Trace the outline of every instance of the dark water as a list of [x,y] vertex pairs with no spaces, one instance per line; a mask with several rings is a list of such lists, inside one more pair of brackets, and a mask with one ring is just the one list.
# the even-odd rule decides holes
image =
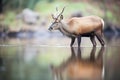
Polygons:
[[[61,38],[57,39],[51,38],[51,40],[46,39],[40,40],[42,39],[33,40],[35,39],[4,39],[0,40],[1,43],[0,48],[0,80],[120,80],[120,39],[113,39],[106,41],[106,46],[101,48],[99,42],[97,47],[93,47],[87,38],[85,42],[83,38],[83,40],[80,48],[76,47],[71,48],[69,45],[70,40],[66,38]],[[88,45],[90,46],[85,46]]]

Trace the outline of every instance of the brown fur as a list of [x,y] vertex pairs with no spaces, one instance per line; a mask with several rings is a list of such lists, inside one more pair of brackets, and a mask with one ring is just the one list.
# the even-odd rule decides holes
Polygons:
[[72,31],[77,34],[79,35],[80,34],[88,33],[94,31],[98,32],[96,33],[101,33],[101,31],[103,28],[101,20],[102,19],[96,16],[88,16],[86,17],[77,18],[75,17],[76,18],[71,18],[71,19],[67,21],[67,23],[70,29],[70,31]]

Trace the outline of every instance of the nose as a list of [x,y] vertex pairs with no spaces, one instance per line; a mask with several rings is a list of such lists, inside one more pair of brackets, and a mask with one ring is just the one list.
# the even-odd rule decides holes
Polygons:
[[54,28],[50,27],[49,27],[48,31],[49,29],[50,31]]

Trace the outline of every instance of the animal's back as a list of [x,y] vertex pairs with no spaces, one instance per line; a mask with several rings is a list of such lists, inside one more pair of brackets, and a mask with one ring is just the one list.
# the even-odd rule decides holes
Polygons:
[[101,18],[97,16],[85,16],[87,17],[83,17],[77,18],[78,17],[71,18],[68,22],[68,23],[70,26],[70,27],[73,31],[74,32],[78,34],[86,33],[94,31],[102,27],[102,25]]

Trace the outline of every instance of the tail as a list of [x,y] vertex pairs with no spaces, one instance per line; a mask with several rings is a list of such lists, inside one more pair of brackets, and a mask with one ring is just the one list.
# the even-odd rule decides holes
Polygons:
[[105,24],[103,19],[101,19],[102,26],[101,31],[101,35],[103,36],[104,24]]

